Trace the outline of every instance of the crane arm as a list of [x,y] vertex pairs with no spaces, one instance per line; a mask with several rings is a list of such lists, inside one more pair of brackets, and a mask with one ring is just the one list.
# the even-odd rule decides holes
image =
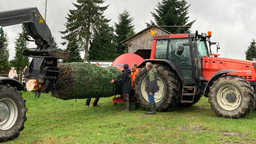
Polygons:
[[12,10],[10,11],[0,12],[0,26],[4,27],[19,24],[23,24],[26,30],[31,37],[36,41],[41,41],[41,43],[36,44],[42,47],[42,49],[46,49],[52,46],[56,46],[50,30],[48,26],[45,22],[37,8],[25,8],[27,9]]
[[[54,87],[59,73],[59,69],[57,66],[57,59],[69,59],[69,54],[61,49],[57,49],[56,44],[50,30],[37,8],[27,8],[25,9],[14,10],[8,11],[0,12],[0,27],[12,26],[18,24],[23,24],[26,31],[34,40],[37,47],[23,50],[22,55],[25,56],[33,57],[33,58],[29,66],[25,71],[25,77],[26,81],[35,84],[29,91],[36,92],[49,92]],[[3,32],[2,27],[0,32]],[[0,40],[0,46],[1,44],[1,38]]]
[[42,16],[36,7],[33,8],[30,8],[15,10],[0,12],[0,26],[3,27],[10,26],[18,24],[23,24],[26,31],[34,40],[36,45],[37,45],[37,48],[24,50],[23,53],[24,56],[28,56],[32,57],[37,56],[42,56],[46,57],[47,56],[53,58],[69,59],[69,54],[66,53],[60,49],[57,49],[56,44],[49,28]]

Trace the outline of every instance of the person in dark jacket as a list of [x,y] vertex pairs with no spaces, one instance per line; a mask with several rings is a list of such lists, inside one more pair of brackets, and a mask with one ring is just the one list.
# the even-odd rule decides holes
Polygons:
[[153,67],[152,63],[148,62],[146,64],[146,68],[148,71],[148,73],[146,77],[145,91],[147,92],[148,96],[150,111],[144,114],[151,115],[152,115],[156,113],[156,106],[154,98],[154,95],[158,90],[159,89],[157,83],[157,70],[154,68]]
[[129,94],[131,90],[131,77],[130,79],[131,70],[129,68],[128,64],[124,64],[123,68],[125,69],[122,72],[121,79],[119,80],[111,80],[111,83],[120,83],[122,87],[123,98],[124,102],[124,109],[122,111],[124,112],[129,111]]

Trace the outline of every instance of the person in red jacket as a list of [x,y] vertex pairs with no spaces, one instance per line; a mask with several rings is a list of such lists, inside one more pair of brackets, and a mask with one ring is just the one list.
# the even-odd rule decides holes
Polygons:
[[134,81],[136,77],[136,75],[139,71],[137,68],[137,64],[136,63],[132,63],[131,66],[131,76],[130,74],[131,80],[131,92],[129,96],[130,103],[131,105],[132,96],[134,98],[135,104],[134,108],[130,109],[133,110],[137,110],[138,109],[138,105],[136,97],[134,97],[135,93],[135,91],[133,89],[135,85],[134,86]]

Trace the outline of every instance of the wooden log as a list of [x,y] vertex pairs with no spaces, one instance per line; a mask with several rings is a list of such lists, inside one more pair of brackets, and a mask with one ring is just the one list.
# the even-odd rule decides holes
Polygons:
[[62,100],[75,99],[80,99],[100,97],[109,97],[114,95],[120,93],[120,85],[112,84],[109,82],[113,79],[117,79],[121,77],[121,72],[118,68],[114,67],[102,67],[92,64],[80,62],[76,62],[74,63],[68,63],[60,64],[58,65],[60,72],[57,81],[56,86],[52,91],[52,95],[57,98],[64,99]]
[[41,87],[40,83],[39,85],[36,79],[31,79],[27,81],[26,84],[26,89],[29,91],[36,91],[41,88]]

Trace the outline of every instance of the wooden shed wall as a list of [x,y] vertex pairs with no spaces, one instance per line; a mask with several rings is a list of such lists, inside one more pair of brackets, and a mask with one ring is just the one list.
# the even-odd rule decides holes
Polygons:
[[153,36],[151,34],[151,30],[154,31],[155,29],[155,35],[169,35],[169,34],[156,27],[155,27],[153,28],[152,28],[143,32],[143,33],[133,38],[127,42],[126,42],[128,45],[128,52],[130,53],[134,53],[139,49],[151,50],[152,46]]

